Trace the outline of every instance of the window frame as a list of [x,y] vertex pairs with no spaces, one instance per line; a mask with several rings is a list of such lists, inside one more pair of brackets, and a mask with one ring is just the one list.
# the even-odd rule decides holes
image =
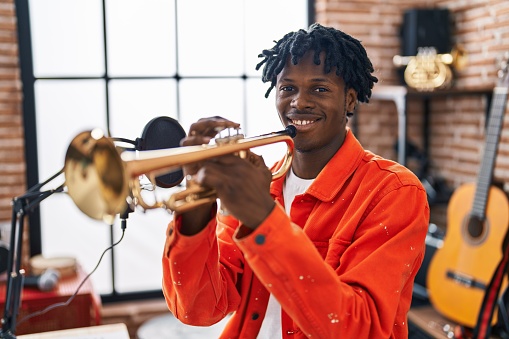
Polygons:
[[[22,101],[26,170],[26,181],[27,187],[32,187],[41,181],[38,174],[39,164],[37,146],[37,136],[35,94],[35,81],[44,79],[69,80],[69,77],[36,78],[34,74],[31,30],[29,8],[29,0],[15,0],[15,5],[18,33],[20,78],[23,85],[23,97]],[[163,77],[159,76],[123,77],[110,77],[108,73],[106,25],[106,0],[102,0],[103,16],[104,48],[104,56],[105,74],[100,77],[75,77],[71,79],[80,80],[96,79],[105,81],[106,103],[106,114],[108,129],[110,121],[109,81],[119,79],[173,79],[177,81],[177,87],[183,78],[177,73],[172,76]],[[104,303],[162,297],[162,290],[153,290],[119,293],[115,288],[115,249],[109,252],[111,256],[112,294],[101,294],[101,298]],[[41,210],[37,207],[28,215],[30,256],[31,257],[42,253]],[[314,0],[307,0],[307,17],[308,25],[315,21]],[[245,81],[256,77],[244,75],[238,76],[228,77]],[[115,243],[113,227],[110,227],[110,239],[111,245]],[[178,51],[175,51],[177,62],[178,68]],[[177,102],[177,117],[179,115],[179,106]],[[179,0],[175,0],[176,7]],[[209,77],[213,79],[222,77]],[[178,102],[178,88],[177,90],[177,100]]]

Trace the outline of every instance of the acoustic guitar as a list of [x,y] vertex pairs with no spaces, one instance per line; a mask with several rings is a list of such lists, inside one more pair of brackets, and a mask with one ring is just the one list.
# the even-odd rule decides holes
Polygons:
[[[509,224],[509,202],[505,193],[500,189],[492,184],[493,170],[506,108],[509,85],[507,77],[507,61],[499,72],[499,81],[494,89],[486,135],[484,154],[476,184],[472,183],[461,185],[453,192],[447,208],[447,228],[442,247],[437,249],[430,262],[427,275],[427,286],[431,303],[437,311],[447,318],[463,326],[474,328],[481,308],[485,291],[502,256],[502,246]],[[500,290],[503,292],[508,285],[506,277]]]

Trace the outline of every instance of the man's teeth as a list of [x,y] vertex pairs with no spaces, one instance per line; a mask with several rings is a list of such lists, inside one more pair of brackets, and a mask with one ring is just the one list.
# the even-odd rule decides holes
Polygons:
[[307,120],[292,120],[293,124],[296,125],[307,125],[312,123],[315,121]]

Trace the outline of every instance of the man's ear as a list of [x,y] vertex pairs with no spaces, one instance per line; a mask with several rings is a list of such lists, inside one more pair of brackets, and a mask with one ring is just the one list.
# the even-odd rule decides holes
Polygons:
[[349,88],[346,92],[345,100],[347,112],[353,112],[357,103],[357,95],[356,91],[352,88]]

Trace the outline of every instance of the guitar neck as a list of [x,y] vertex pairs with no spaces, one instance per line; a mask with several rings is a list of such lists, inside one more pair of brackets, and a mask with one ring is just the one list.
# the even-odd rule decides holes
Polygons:
[[489,120],[487,128],[484,153],[478,177],[472,212],[472,214],[484,220],[485,215],[489,189],[492,183],[493,171],[503,123],[503,119],[507,104],[508,93],[509,89],[506,87],[495,87],[493,95],[494,94],[491,105]]

